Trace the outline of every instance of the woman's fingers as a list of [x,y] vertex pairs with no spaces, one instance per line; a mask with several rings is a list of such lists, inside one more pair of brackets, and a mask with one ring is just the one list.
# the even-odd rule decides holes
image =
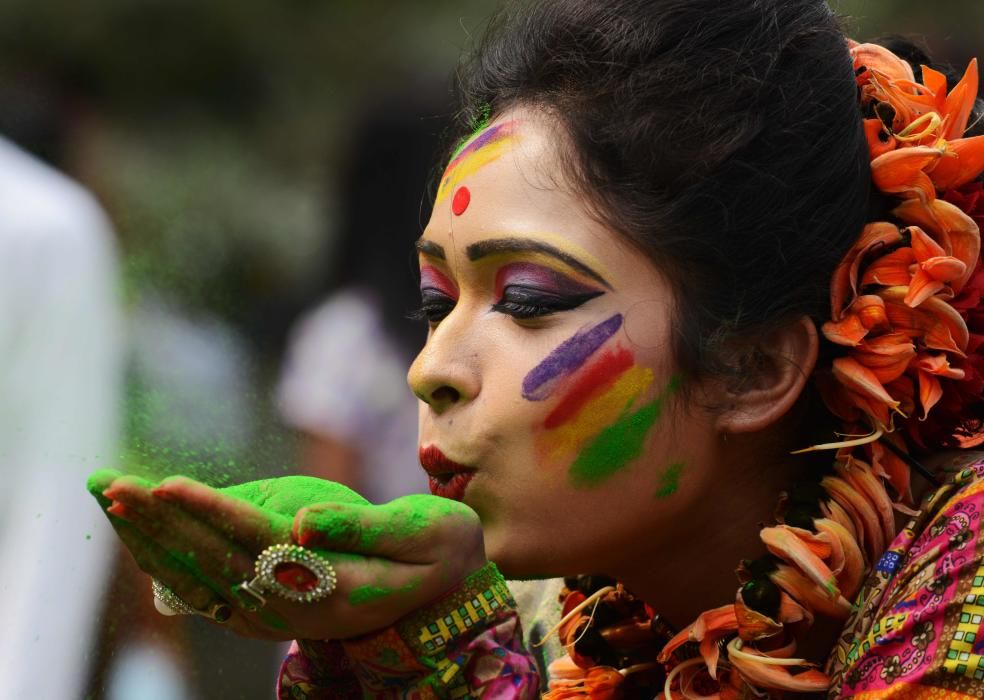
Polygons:
[[274,542],[283,542],[289,539],[291,524],[290,518],[270,510],[261,508],[246,500],[229,495],[188,478],[179,476],[165,479],[152,492],[155,497],[174,506],[234,539],[255,555]]
[[[138,480],[128,477],[117,480],[104,492],[106,496],[123,505],[126,510],[126,518],[213,590],[228,596],[231,582],[240,581],[253,571],[253,555],[237,543],[229,540],[225,535],[174,505],[157,497]],[[268,540],[264,546],[273,543]]]
[[336,551],[356,552],[407,563],[430,564],[446,554],[445,543],[456,540],[463,547],[484,551],[478,517],[471,509],[457,502],[431,496],[408,496],[380,506],[331,503],[320,503],[301,509],[294,518],[293,539],[301,545]]

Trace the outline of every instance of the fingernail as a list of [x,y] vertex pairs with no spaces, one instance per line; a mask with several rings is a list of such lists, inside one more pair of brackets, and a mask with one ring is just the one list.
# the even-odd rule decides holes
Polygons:
[[151,490],[151,493],[157,498],[166,502],[173,502],[178,500],[175,495],[164,487],[160,486]]
[[125,520],[129,520],[131,516],[129,511],[124,504],[117,501],[114,501],[106,510],[106,512]]
[[111,486],[102,491],[103,496],[109,499],[115,499],[119,492],[119,488]]

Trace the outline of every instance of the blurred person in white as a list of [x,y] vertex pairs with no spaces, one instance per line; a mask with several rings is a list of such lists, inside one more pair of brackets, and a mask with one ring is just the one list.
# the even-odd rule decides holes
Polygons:
[[415,91],[415,96],[391,94],[376,100],[358,122],[342,177],[337,239],[332,247],[326,299],[297,323],[292,331],[279,388],[279,408],[286,423],[301,434],[299,466],[304,472],[349,485],[377,504],[411,493],[427,492],[426,476],[419,468],[416,452],[417,400],[406,389],[406,370],[424,342],[424,325],[410,321],[408,304],[418,285],[411,249],[423,229],[422,212],[430,209],[424,184],[442,144],[439,140],[446,126],[446,107],[427,89]]
[[122,376],[122,343],[113,230],[100,208],[82,188],[5,139],[0,139],[0,475],[0,626],[0,698],[80,698],[96,650],[97,620],[104,606],[103,595],[117,549],[110,529],[92,509],[79,484],[93,467],[115,464]]

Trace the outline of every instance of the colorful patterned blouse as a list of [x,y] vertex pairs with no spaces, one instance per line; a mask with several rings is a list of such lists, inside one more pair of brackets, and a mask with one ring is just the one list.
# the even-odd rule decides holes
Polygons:
[[[827,669],[834,680],[828,698],[961,700],[984,697],[984,539],[981,535],[981,514],[984,509],[984,458],[977,454],[978,461],[951,473],[945,484],[925,498],[920,509],[878,562],[859,594],[854,612],[832,652]],[[417,611],[394,626],[359,639],[342,642],[295,642],[281,668],[277,698],[494,698],[498,700],[525,700],[539,697],[541,683],[535,660],[525,647],[514,600],[493,564],[468,577],[461,587],[428,609]]]

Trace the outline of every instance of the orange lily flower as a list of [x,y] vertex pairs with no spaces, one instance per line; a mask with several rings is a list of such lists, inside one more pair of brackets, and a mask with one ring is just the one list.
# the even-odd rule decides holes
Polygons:
[[927,353],[922,353],[914,364],[918,376],[920,400],[923,410],[923,421],[927,417],[930,410],[942,397],[943,393],[942,387],[937,377],[942,377],[959,380],[964,378],[965,374],[964,370],[950,366],[945,356],[941,354],[935,355]]
[[881,119],[875,118],[871,118],[863,120],[863,126],[865,135],[869,150],[869,158],[872,160],[885,153],[894,150],[897,145],[896,139],[886,130]]
[[831,286],[831,315],[834,322],[841,321],[847,310],[853,303],[857,294],[857,288],[859,270],[868,255],[884,247],[903,243],[903,237],[897,225],[887,222],[877,222],[866,224],[858,240],[835,269]]
[[743,649],[741,639],[735,639],[728,647],[729,661],[745,680],[760,687],[771,688],[793,692],[808,693],[823,692],[829,688],[830,680],[826,675],[812,668],[793,675],[787,669],[796,666],[808,666],[813,665],[801,659],[782,659]]
[[857,532],[859,542],[866,552],[869,561],[875,561],[881,554],[888,543],[882,530],[881,521],[875,509],[848,481],[836,476],[826,476],[821,481],[821,485],[827,492],[850,516]]
[[874,475],[869,465],[863,461],[849,457],[847,460],[839,461],[835,464],[835,473],[861,493],[874,508],[880,524],[886,546],[894,539],[895,535],[894,513],[891,500],[881,481]]
[[866,72],[876,70],[891,79],[915,80],[911,65],[886,48],[880,45],[871,43],[858,43],[849,39],[849,47],[855,71],[865,68],[865,72],[858,75],[858,82],[867,81]]
[[846,510],[835,500],[828,500],[820,504],[821,510],[827,519],[837,522],[840,525],[857,541],[859,535],[854,522]]
[[656,659],[664,664],[676,649],[688,642],[699,642],[701,654],[712,678],[716,679],[717,668],[720,652],[718,641],[738,630],[738,622],[734,603],[703,612],[695,622],[682,630],[669,641]]
[[[595,666],[585,670],[581,670],[567,656],[550,663],[549,672],[551,679],[548,692],[543,695],[543,700],[616,700],[622,696],[621,687],[625,678],[619,670],[608,666]],[[575,673],[570,667],[581,671],[580,677],[575,677]]]
[[857,542],[849,530],[840,523],[835,520],[827,518],[814,519],[814,525],[820,533],[828,535],[832,542],[836,542],[839,549],[839,563],[832,568],[838,582],[839,587],[845,599],[853,600],[863,582],[864,572],[864,561],[863,554]]
[[951,140],[947,142],[947,151],[944,155],[928,173],[937,190],[942,191],[958,188],[976,178],[984,168],[984,136],[976,136]]
[[857,361],[872,372],[879,382],[884,385],[901,376],[905,371],[916,354],[916,348],[910,337],[902,333],[889,333],[860,343],[851,355]]
[[872,177],[875,185],[882,192],[901,196],[905,198],[916,198],[921,202],[928,202],[936,198],[935,186],[926,170],[937,163],[946,152],[946,147],[914,146],[894,150],[880,155],[871,162]]
[[925,300],[943,290],[947,283],[962,278],[968,266],[960,260],[946,254],[946,250],[917,226],[907,228],[911,236],[911,249],[918,266],[908,286],[909,290],[903,301],[912,308],[918,306]]
[[934,233],[948,255],[956,258],[967,266],[963,275],[950,283],[954,293],[959,293],[966,284],[977,265],[981,248],[980,231],[975,221],[955,205],[942,199],[936,199],[925,206],[916,200],[905,201],[894,209],[892,213],[908,224],[919,226],[926,231]]
[[876,405],[882,405],[893,410],[898,409],[899,403],[887,392],[876,374],[852,357],[840,357],[833,361],[833,374],[841,383],[865,400],[859,407],[884,425],[890,421],[882,419],[887,415],[881,410],[872,411],[872,401]]
[[817,535],[804,529],[783,525],[764,528],[760,531],[760,537],[769,552],[796,567],[824,590],[831,599],[836,599],[840,594],[836,577],[824,561],[832,553],[832,546],[827,536]]
[[795,600],[800,601],[807,607],[821,614],[837,619],[846,619],[851,611],[851,604],[842,596],[838,596],[835,600],[830,598],[827,591],[793,567],[785,564],[780,564],[775,571],[769,575],[770,580],[786,592]]
[[885,301],[887,314],[894,330],[920,340],[927,348],[951,352],[963,357],[969,341],[969,332],[963,319],[957,311],[945,301],[931,296],[915,309],[904,303],[908,290],[904,287],[890,287],[879,293]]
[[[891,451],[882,446],[878,441],[870,444],[870,455],[872,467],[876,474],[886,478],[900,498],[907,502],[911,502],[910,483],[911,476],[909,466]],[[883,436],[882,440],[890,440],[901,450],[906,451],[905,443],[897,433],[890,433]]]
[[961,79],[945,99],[944,115],[948,121],[943,137],[949,140],[956,139],[963,135],[977,95],[979,81],[977,61],[975,57],[970,62]]

